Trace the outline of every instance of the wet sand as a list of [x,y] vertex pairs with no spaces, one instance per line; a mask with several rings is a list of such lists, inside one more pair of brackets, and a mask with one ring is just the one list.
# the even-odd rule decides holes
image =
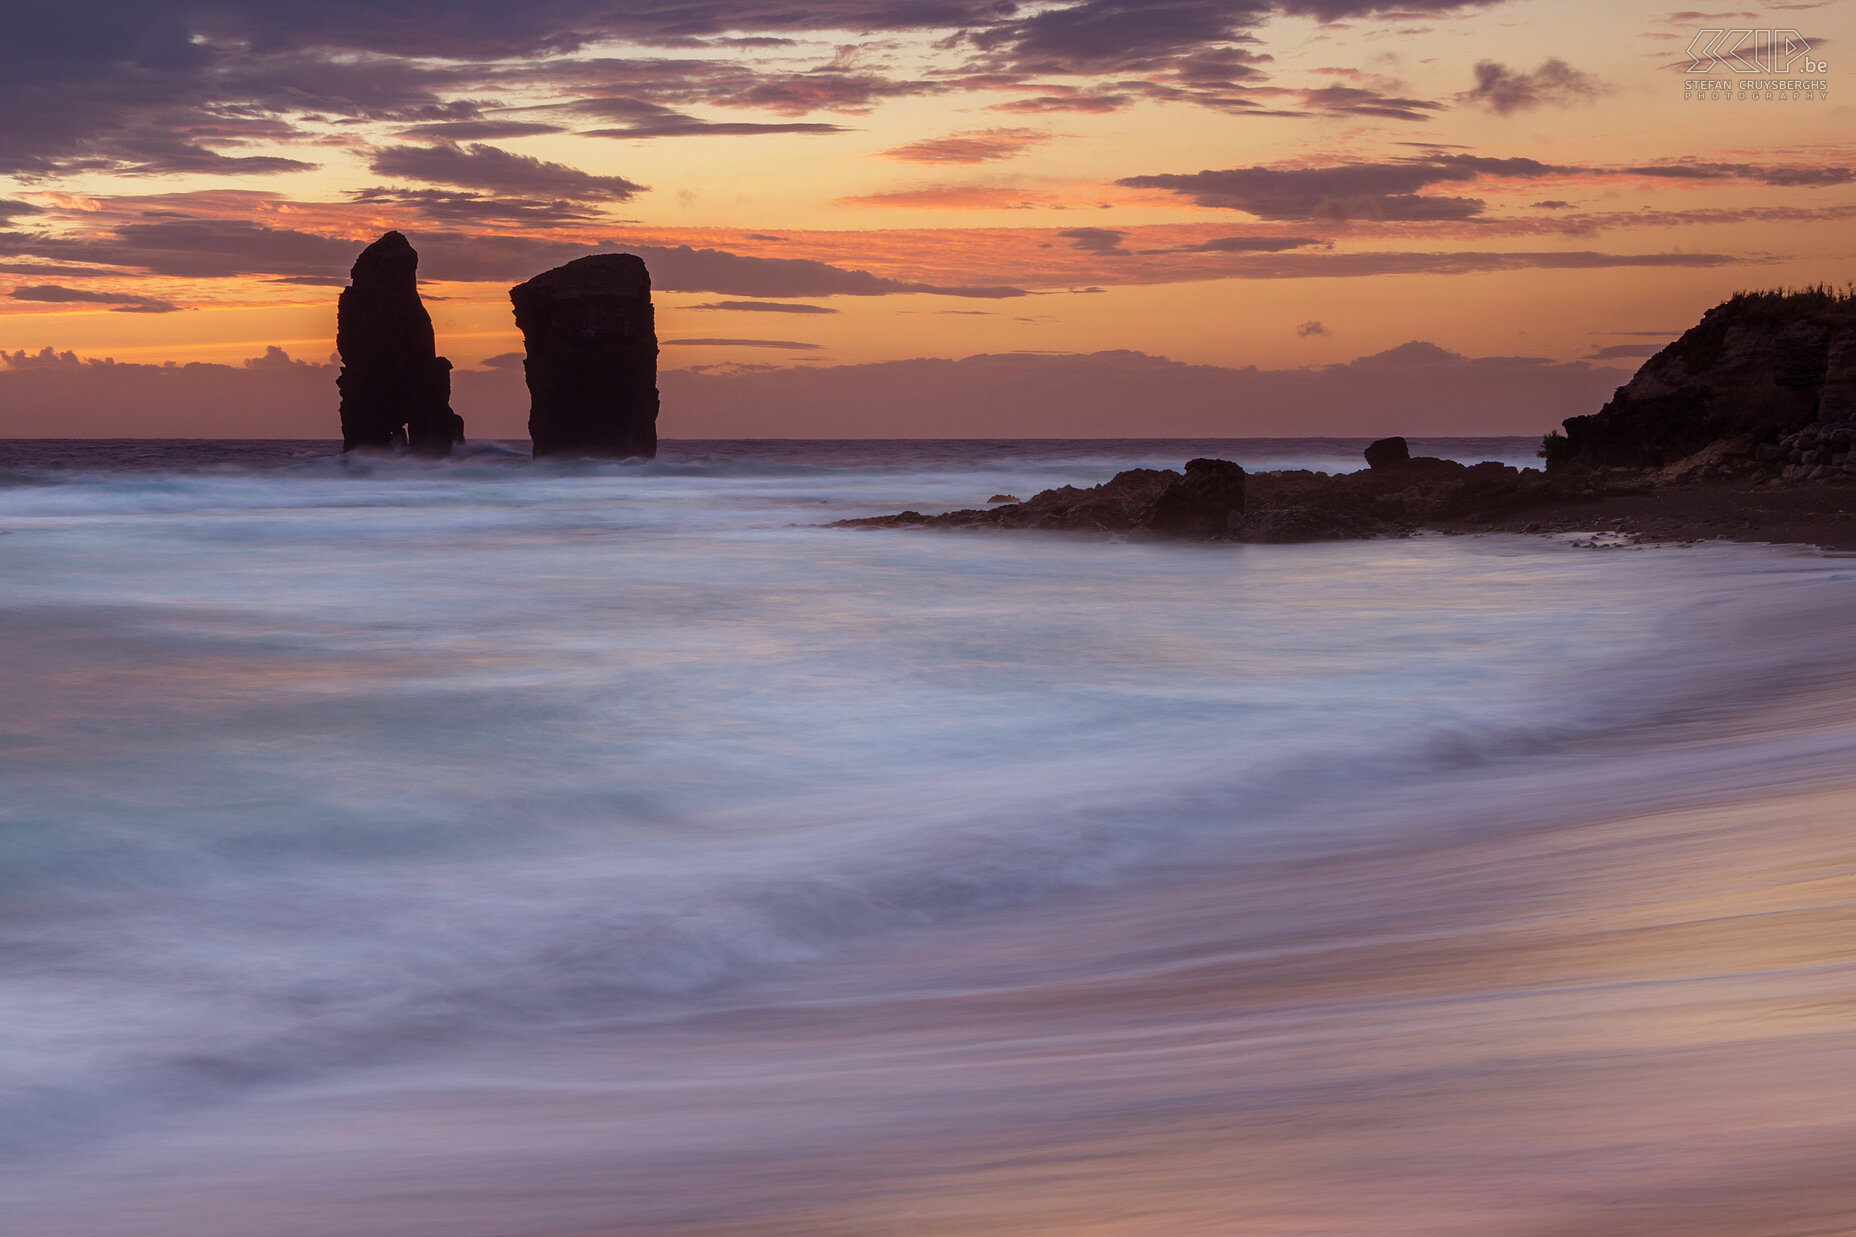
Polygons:
[[1525,531],[1560,532],[1597,530],[1626,532],[1654,540],[1721,540],[1809,545],[1838,550],[1856,550],[1856,484],[1839,482],[1757,486],[1741,481],[1714,481],[1661,486],[1643,493],[1600,494],[1590,499],[1535,502],[1498,516],[1440,523],[1440,532]]

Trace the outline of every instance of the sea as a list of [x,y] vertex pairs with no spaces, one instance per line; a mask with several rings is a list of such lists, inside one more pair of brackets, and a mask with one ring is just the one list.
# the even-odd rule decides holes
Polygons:
[[[1733,1234],[1856,1232],[1856,683],[1856,560],[1800,546],[1633,543],[1599,528],[1552,536],[1433,536],[1297,545],[1182,544],[1027,531],[833,528],[841,518],[968,507],[1208,454],[1258,468],[1358,469],[1364,440],[666,441],[653,462],[532,462],[523,444],[474,443],[446,461],[340,455],[332,442],[0,441],[0,1229],[12,1237],[588,1237],[596,1235]],[[1414,453],[1535,466],[1535,439],[1413,440]]]

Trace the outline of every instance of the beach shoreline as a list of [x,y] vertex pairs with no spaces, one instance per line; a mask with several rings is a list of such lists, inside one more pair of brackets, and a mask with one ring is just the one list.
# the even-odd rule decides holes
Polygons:
[[1835,551],[1856,551],[1856,485],[1833,482],[1778,486],[1731,481],[1708,481],[1654,487],[1641,492],[1601,493],[1595,496],[1541,502],[1494,517],[1437,521],[1436,531],[1459,534],[1494,532],[1522,533],[1618,532],[1649,542],[1717,540],[1803,546]]
[[[375,1231],[554,1237],[761,1237],[906,1231],[912,1237],[1253,1233],[1260,1237],[1627,1233],[1635,1237],[1767,1237],[1841,1229],[1856,1213],[1846,1162],[1856,1097],[1848,1072],[1856,845],[1842,825],[1851,792],[1847,726],[1806,765],[1763,764],[1747,740],[1832,724],[1848,685],[1817,682],[1748,716],[1706,707],[1654,742],[1585,740],[1543,757],[1530,777],[1474,810],[1437,804],[1420,830],[1260,848],[1247,864],[1168,878],[1130,905],[1125,889],[985,915],[769,976],[653,1025],[584,1034],[532,1054],[517,1045],[422,1077],[384,1074],[331,1094],[285,1094],[242,1105],[214,1134],[191,1129],[91,1183],[90,1228],[22,1231],[100,1233],[131,1216],[149,1232],[232,1233],[282,1209],[304,1234],[335,1234],[365,1215]],[[1706,760],[1713,771],[1674,799],[1640,800],[1634,789],[1658,745],[1672,762]],[[227,1136],[279,1168],[262,1181],[196,1158]],[[513,1160],[499,1127],[514,1103],[534,1138]],[[198,1189],[216,1201],[209,1224],[194,1209]],[[394,1171],[354,1175],[373,1156]],[[301,1148],[342,1148],[324,1164]],[[1555,801],[1575,771],[1587,782]]]

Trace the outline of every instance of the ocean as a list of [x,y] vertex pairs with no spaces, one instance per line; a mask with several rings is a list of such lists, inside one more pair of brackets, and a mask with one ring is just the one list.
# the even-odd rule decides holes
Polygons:
[[[666,443],[656,462],[536,464],[516,444],[474,444],[447,462],[336,456],[331,443],[9,441],[0,457],[0,1228],[14,1237],[591,1237],[595,1234],[1748,1234],[1850,1231],[1856,1052],[1856,716],[1849,707],[1856,562],[1796,547],[1613,545],[1578,537],[1442,536],[1289,546],[1172,544],[1025,532],[838,529],[837,518],[962,507],[1210,454],[1258,468],[1355,469],[1364,442],[1317,440]],[[1534,439],[1414,440],[1414,452],[1532,465]]]

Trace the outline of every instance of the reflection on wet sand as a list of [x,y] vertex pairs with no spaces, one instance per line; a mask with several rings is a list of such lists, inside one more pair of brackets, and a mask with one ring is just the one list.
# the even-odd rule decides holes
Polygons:
[[[666,1022],[584,1034],[432,1070],[380,1072],[342,1092],[273,1098],[180,1142],[185,1190],[150,1184],[178,1166],[146,1155],[115,1210],[108,1190],[95,1200],[96,1231],[248,1233],[257,1216],[290,1216],[290,1233],[625,1234],[1621,1234],[1741,1237],[1849,1231],[1856,1209],[1848,1152],[1856,1133],[1856,845],[1833,742],[1816,744],[1823,759],[1770,774],[1732,738],[1678,743],[1660,759],[1697,783],[1681,804],[1619,819],[1598,814],[1659,758],[1565,757],[1524,778],[1465,775],[1437,827],[1395,842],[1316,853],[1288,842],[1247,865],[1085,899],[1060,912],[1004,915],[763,983]],[[205,1161],[228,1138],[242,1161],[220,1178]],[[258,1181],[250,1157],[278,1170]],[[217,1202],[201,1225],[199,1193]]]

